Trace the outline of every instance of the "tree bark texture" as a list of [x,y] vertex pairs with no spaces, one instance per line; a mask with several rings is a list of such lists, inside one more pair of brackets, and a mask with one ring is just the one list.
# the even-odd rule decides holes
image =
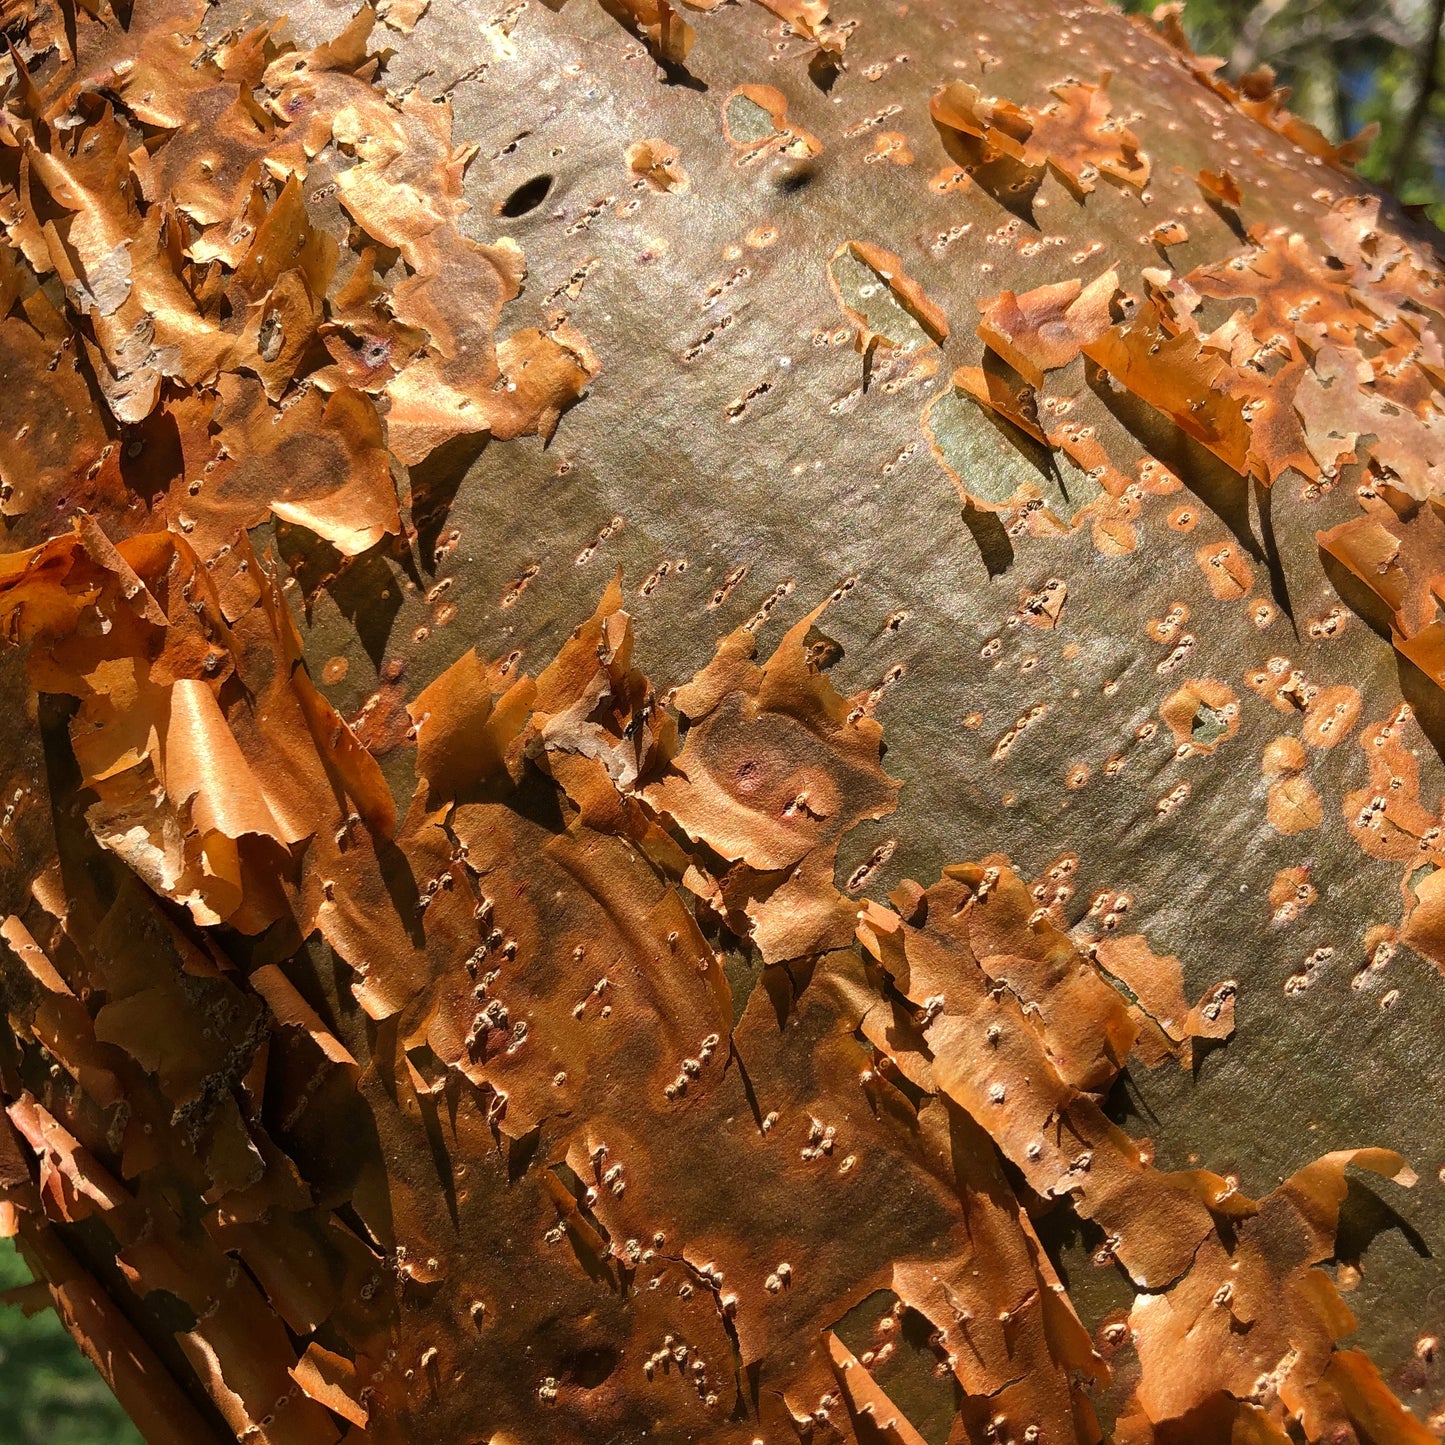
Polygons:
[[0,1219],[151,1445],[542,1445],[546,1442],[1428,1442],[1443,1418],[1442,843],[1445,288],[1436,252],[1255,74],[1234,89],[1184,46],[1174,10],[1147,28],[1089,4],[670,4],[668,0],[401,0],[357,13],[307,0],[294,9],[6,0],[10,76],[0,131],[0,612],[4,706]]

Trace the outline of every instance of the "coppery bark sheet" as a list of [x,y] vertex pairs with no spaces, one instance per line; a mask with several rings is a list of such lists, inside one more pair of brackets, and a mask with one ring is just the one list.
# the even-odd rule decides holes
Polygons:
[[[0,1221],[152,1445],[605,1441],[1428,1442],[1431,1340],[1388,1379],[1350,1339],[1359,1262],[1338,1237],[1351,1167],[1408,1187],[1437,1162],[1397,1151],[1434,1106],[1424,1069],[1349,1147],[1311,1146],[1253,1198],[1234,1169],[1118,1117],[1125,1077],[1189,1080],[1305,1028],[1256,1003],[1252,941],[1334,920],[1372,1010],[1395,952],[1445,967],[1436,723],[1444,677],[1445,275],[1429,242],[1395,221],[1261,75],[1230,88],[1161,11],[1158,31],[1048,0],[962,17],[947,7],[520,0],[492,16],[437,0],[262,21],[180,0],[14,1],[0,137],[0,598],[9,778],[3,826]],[[1234,927],[1234,952],[1181,960],[1140,918],[1174,935],[1183,914]],[[1135,896],[1136,846],[1189,870],[1177,910]],[[1294,1001],[1340,965],[1322,944],[1271,990]],[[817,510],[884,532],[834,559]],[[1062,1268],[1071,1229],[1088,1241],[1104,1290]],[[898,702],[934,652],[929,712]],[[888,663],[846,692],[848,651]],[[1442,1019],[1429,967],[1415,975],[1424,1020]],[[1236,887],[1229,827],[1256,838]],[[906,510],[931,495],[936,536]],[[547,488],[587,505],[561,521]]]

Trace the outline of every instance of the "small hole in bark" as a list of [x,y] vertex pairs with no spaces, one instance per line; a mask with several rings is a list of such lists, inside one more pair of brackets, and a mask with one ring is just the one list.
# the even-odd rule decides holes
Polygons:
[[564,1363],[564,1371],[583,1390],[592,1390],[603,1384],[611,1375],[620,1361],[617,1351],[609,1346],[604,1345],[583,1349],[570,1356]]
[[545,199],[553,185],[553,177],[549,174],[542,174],[531,179],[518,186],[501,204],[498,208],[499,213],[508,217],[516,217],[526,214],[540,205]]

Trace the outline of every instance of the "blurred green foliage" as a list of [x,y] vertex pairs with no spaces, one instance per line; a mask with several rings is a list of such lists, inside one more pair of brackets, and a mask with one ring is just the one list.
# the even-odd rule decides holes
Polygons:
[[[1233,79],[1259,65],[1269,65],[1292,91],[1288,106],[1336,141],[1351,136],[1373,122],[1381,129],[1359,170],[1370,180],[1394,189],[1406,205],[1426,206],[1437,225],[1445,221],[1445,61],[1434,45],[1444,7],[1438,0],[1185,0],[1183,22],[1195,50],[1227,60],[1225,74]],[[1127,0],[1125,8],[1135,13],[1151,14],[1157,0]]]
[[[0,1305],[0,1441],[5,1445],[142,1445],[140,1436],[88,1361],[83,1357],[51,1309],[44,1309],[28,1319],[17,1305]],[[0,1241],[0,1289],[8,1290],[30,1283],[31,1275],[9,1239]]]

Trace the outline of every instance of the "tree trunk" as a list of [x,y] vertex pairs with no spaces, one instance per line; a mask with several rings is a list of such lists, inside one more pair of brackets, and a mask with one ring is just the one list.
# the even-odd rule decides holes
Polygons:
[[820,0],[672,8],[668,0],[396,1],[354,17],[306,0],[283,29],[231,0],[69,8],[16,0],[0,162],[0,459],[6,759],[0,1220],[152,1445],[625,1441],[1427,1442],[1442,1407],[1441,968],[1445,963],[1442,431],[1444,288],[1436,254],[1255,76],[1237,94],[1177,34],[1057,0],[826,9]]

